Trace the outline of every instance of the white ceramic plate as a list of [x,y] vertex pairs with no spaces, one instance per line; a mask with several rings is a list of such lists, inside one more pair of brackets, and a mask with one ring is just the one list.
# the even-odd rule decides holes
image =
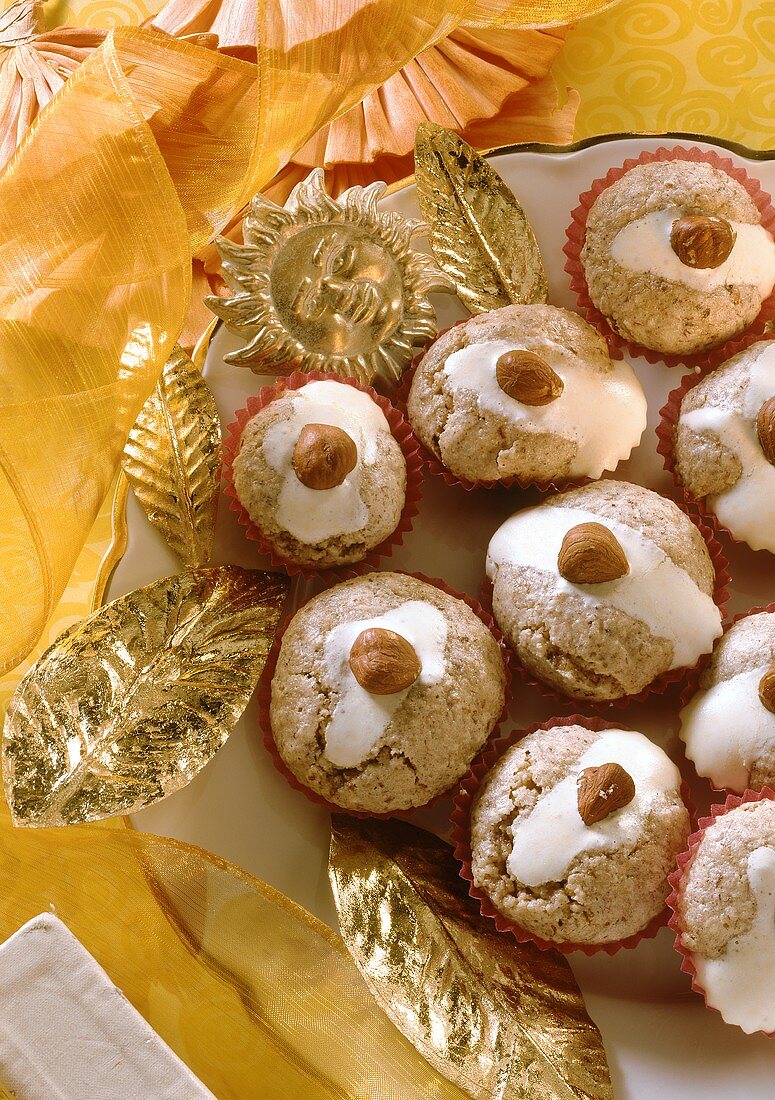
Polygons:
[[[749,1037],[726,1025],[692,993],[672,946],[672,933],[663,929],[656,939],[614,956],[572,957],[572,963],[608,1051],[617,1097],[644,1100],[659,1096],[671,1100],[751,1100],[774,1096],[775,1044],[761,1036]],[[255,704],[251,704],[225,747],[189,787],[135,817],[139,828],[196,843],[246,867],[327,921],[336,924],[325,871],[330,826],[326,812],[289,788],[273,767],[258,730]],[[520,199],[534,227],[548,272],[552,303],[573,308],[562,250],[570,214],[579,193],[611,166],[646,149],[688,142],[662,138],[615,138],[568,150],[530,146],[494,153],[496,167]],[[482,580],[485,549],[490,535],[507,515],[533,499],[519,490],[466,493],[429,477],[416,527],[388,564],[444,578],[451,585],[476,595]],[[110,583],[109,599],[178,569],[176,561],[151,528],[130,493],[128,505],[128,547]],[[654,431],[666,393],[680,382],[681,370],[649,365],[640,357],[632,362],[649,396],[649,424],[641,445],[616,475],[669,493],[672,487],[657,453]],[[267,380],[223,363],[223,355],[238,343],[222,326],[211,340],[204,375],[216,397],[224,425]],[[733,580],[732,614],[773,599],[774,559],[727,543]],[[659,698],[615,714],[615,720],[643,730],[680,759],[673,694],[668,703]],[[226,506],[221,507],[214,560],[256,567],[262,564]],[[515,724],[525,725],[551,717],[552,703],[517,683],[512,715]],[[772,191],[775,186],[775,160],[754,159],[736,152],[728,154]],[[415,189],[408,185],[387,197],[384,207],[418,217]],[[440,328],[466,314],[451,298],[438,298]],[[444,832],[449,806],[446,802],[429,814],[418,813],[418,822]],[[708,805],[708,790],[697,784],[699,805]],[[304,598],[305,586],[297,585],[294,598]]]

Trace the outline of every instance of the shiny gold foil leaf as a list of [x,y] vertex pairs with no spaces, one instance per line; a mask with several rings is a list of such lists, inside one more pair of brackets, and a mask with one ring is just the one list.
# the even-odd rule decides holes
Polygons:
[[218,497],[218,473],[221,456],[221,428],[215,401],[199,371],[182,348],[176,345],[151,395],[130,432],[122,459],[122,467],[146,515],[185,566],[207,565],[212,552]]
[[41,657],[18,686],[6,713],[3,741],[3,773],[6,796],[16,825],[50,826],[87,821],[137,811],[186,785],[222,746],[246,706],[265,663],[289,583],[285,577],[223,565],[167,577],[121,597],[66,631]]
[[338,814],[333,818],[330,874],[342,935],[372,994],[402,1032],[439,1072],[478,1100],[604,1100],[613,1100],[612,1088],[601,1036],[586,1012],[584,1002],[567,961],[560,954],[517,943],[480,915],[461,878],[450,847],[433,835],[402,821],[355,820]]
[[515,303],[545,303],[548,299],[548,287],[541,257],[533,230],[519,202],[492,166],[454,132],[426,121],[418,128],[415,146],[415,175],[418,199],[423,217],[430,224],[430,244],[438,264],[455,282],[458,295],[472,312],[482,312]]

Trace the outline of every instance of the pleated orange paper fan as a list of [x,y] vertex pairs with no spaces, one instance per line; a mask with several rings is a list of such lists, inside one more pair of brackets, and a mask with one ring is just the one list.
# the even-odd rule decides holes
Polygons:
[[43,0],[24,0],[0,12],[0,169],[7,162],[33,121],[86,56],[104,40],[107,31],[75,27],[58,27],[48,31],[44,30]]
[[[311,167],[325,167],[329,192],[336,195],[353,184],[363,184],[378,178],[391,182],[411,173],[414,138],[419,122],[429,120],[454,129],[478,146],[509,141],[540,140],[561,143],[572,137],[577,103],[575,92],[559,107],[557,90],[547,75],[565,39],[567,28],[531,29],[476,29],[460,26],[452,34],[422,53],[355,107],[315,134],[271,184],[266,193],[275,201],[284,201],[294,185],[307,176]],[[255,47],[255,4],[249,0],[170,0],[152,20],[153,25],[176,35],[210,31],[217,34],[220,48],[232,53]]]
[[462,27],[417,57],[360,104],[317,133],[293,158],[307,168],[320,164],[328,168],[343,164],[370,163],[387,156],[401,158],[411,153],[418,124],[427,119],[461,132],[474,122],[493,119],[510,98],[547,74],[564,40],[565,30],[470,30]]

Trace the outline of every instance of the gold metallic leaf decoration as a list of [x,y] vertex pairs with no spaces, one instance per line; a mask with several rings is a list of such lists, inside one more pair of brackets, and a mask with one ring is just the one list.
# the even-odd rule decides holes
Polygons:
[[451,290],[450,280],[437,270],[430,257],[413,248],[410,241],[427,227],[395,212],[380,213],[376,206],[386,187],[380,182],[350,188],[336,200],[326,194],[323,169],[317,169],[294,188],[284,208],[259,194],[254,197],[243,225],[244,245],[222,237],[217,242],[223,265],[223,278],[234,293],[230,298],[211,296],[204,300],[211,310],[249,343],[225,356],[227,362],[253,367],[257,372],[316,370],[370,382],[378,375],[396,382],[417,351],[436,335],[435,311],[427,296],[432,290]]
[[480,915],[461,878],[449,845],[421,829],[400,821],[355,820],[338,814],[333,818],[330,875],[343,938],[373,995],[403,1033],[438,1071],[478,1100],[612,1100],[613,1092],[600,1034],[586,1013],[584,1002],[567,961],[558,952],[543,952],[531,944],[518,944]]
[[122,468],[148,518],[185,566],[207,565],[211,557],[218,501],[218,474],[221,457],[221,428],[215,401],[200,372],[183,349],[176,345],[150,397],[142,409],[128,437],[122,460]]
[[417,132],[415,147],[415,176],[421,213],[429,224],[431,248],[440,266],[454,281],[459,296],[472,312],[483,312],[514,303],[545,303],[548,299],[548,287],[541,257],[533,230],[519,202],[492,166],[452,131],[431,123],[422,123]]
[[121,597],[66,631],[41,657],[18,686],[6,713],[3,741],[3,773],[6,797],[16,824],[42,827],[89,821],[138,810],[185,786],[223,745],[250,698],[264,664],[289,584],[285,577],[223,565],[164,578]]

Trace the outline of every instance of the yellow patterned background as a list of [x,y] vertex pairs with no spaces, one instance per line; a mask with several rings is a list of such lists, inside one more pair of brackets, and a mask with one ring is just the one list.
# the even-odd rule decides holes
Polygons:
[[[575,138],[619,131],[647,131],[682,130],[712,134],[762,149],[775,148],[775,2],[771,0],[624,0],[618,6],[579,24],[570,34],[553,70],[559,87],[575,87],[581,96]],[[107,500],[76,566],[71,584],[48,626],[41,649],[88,610],[98,564],[110,540],[110,506]],[[70,22],[102,27],[139,22],[158,10],[159,5],[140,0],[62,0],[47,7],[49,23]],[[20,675],[31,661],[0,681],[0,714]]]

